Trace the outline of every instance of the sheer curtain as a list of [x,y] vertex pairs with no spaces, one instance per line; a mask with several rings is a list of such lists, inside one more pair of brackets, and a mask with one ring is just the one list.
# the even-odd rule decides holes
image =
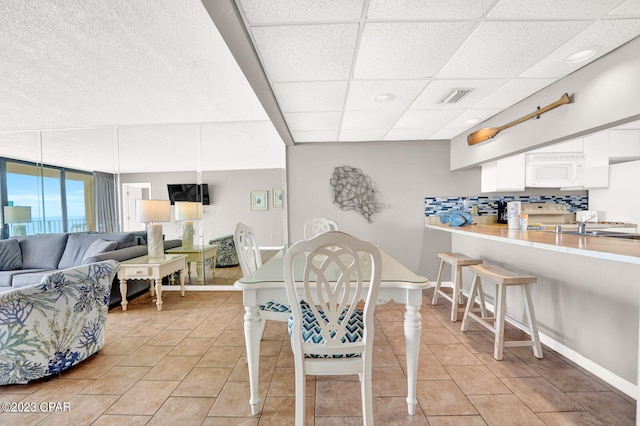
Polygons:
[[96,224],[96,230],[99,232],[115,232],[119,230],[118,217],[118,210],[116,194],[115,179],[115,175],[109,173],[99,172],[94,172],[95,198]]

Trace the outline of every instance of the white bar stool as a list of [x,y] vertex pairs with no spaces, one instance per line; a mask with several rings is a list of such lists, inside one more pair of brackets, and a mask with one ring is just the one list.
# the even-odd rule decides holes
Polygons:
[[[495,360],[501,360],[503,356],[503,350],[505,346],[532,346],[534,354],[538,359],[543,357],[533,305],[531,300],[530,285],[537,281],[537,277],[533,276],[520,274],[495,265],[483,265],[469,266],[473,274],[472,286],[462,322],[461,328],[462,332],[467,330],[469,318],[472,318],[495,334],[494,355]],[[531,340],[515,341],[504,341],[504,323],[506,308],[506,287],[518,285],[522,288],[525,304],[525,311],[529,325]],[[481,285],[481,278],[496,284],[496,293],[494,311],[494,317],[480,316],[470,311],[477,292],[484,307],[484,297]],[[487,321],[493,321],[493,326]]]
[[[451,312],[451,321],[455,323],[458,319],[458,314],[465,311],[464,302],[461,295],[462,283],[462,267],[484,263],[482,259],[472,258],[460,253],[452,253],[442,252],[437,254],[441,260],[435,289],[432,301],[432,305],[437,305],[439,296],[443,297],[452,303]],[[451,297],[441,289],[442,279],[445,263],[450,264],[452,268],[452,273],[453,291]]]

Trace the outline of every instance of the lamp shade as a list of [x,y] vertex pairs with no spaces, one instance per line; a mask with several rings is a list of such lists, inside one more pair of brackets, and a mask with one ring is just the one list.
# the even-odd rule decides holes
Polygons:
[[202,220],[202,203],[198,202],[175,202],[175,221],[196,220]]
[[170,222],[170,200],[136,200],[136,221],[141,223],[162,222]]
[[31,206],[4,206],[4,223],[10,224],[17,223],[27,223],[31,222]]

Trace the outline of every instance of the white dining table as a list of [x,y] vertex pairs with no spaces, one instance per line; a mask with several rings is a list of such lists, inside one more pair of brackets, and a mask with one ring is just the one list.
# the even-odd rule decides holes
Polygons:
[[[417,369],[422,326],[420,310],[422,299],[422,291],[430,286],[430,280],[414,273],[386,252],[380,248],[382,263],[381,281],[377,305],[393,301],[404,304],[406,309],[404,316],[404,328],[406,351],[407,377],[407,397],[408,413],[414,416],[417,403],[416,394]],[[252,274],[236,281],[235,287],[243,291],[243,303],[245,310],[244,327],[250,388],[250,404],[252,415],[258,415],[260,400],[258,386],[259,357],[261,334],[261,319],[258,305],[271,301],[289,305],[284,282],[283,260],[287,247],[284,247]],[[294,263],[294,277],[296,281],[301,281],[304,260],[300,259],[301,263]]]

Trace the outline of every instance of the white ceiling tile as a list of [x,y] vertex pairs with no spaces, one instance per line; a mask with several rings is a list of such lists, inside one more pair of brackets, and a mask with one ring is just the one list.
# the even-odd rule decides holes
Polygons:
[[[444,79],[433,81],[422,93],[411,106],[411,110],[424,109],[459,109],[472,107],[490,95],[508,82],[508,79],[475,79],[455,80]],[[442,104],[441,101],[452,89],[462,89],[460,88],[474,89],[458,102],[453,104]]]
[[429,135],[428,138],[432,140],[437,140],[441,139],[446,140],[451,139],[457,136],[462,133],[459,129],[445,129],[443,128]]
[[514,104],[535,93],[557,80],[554,79],[515,79],[495,91],[485,99],[475,105],[474,108],[483,109],[491,109],[496,108],[501,109],[505,109]]
[[616,9],[608,15],[615,16],[640,16],[640,0],[628,0]]
[[272,82],[290,81],[333,80],[347,79],[350,75],[351,65],[354,55],[359,24],[327,24],[325,25],[304,25],[294,26],[260,27],[253,28],[253,35],[264,67],[267,74]]
[[481,23],[464,45],[453,57],[440,73],[438,78],[512,78],[517,76],[573,37],[589,25],[588,21],[561,21],[529,22],[519,21],[515,22],[485,22]]
[[444,22],[427,23],[423,22],[403,23],[371,23],[365,24],[354,73],[354,79],[421,79],[428,78],[436,74],[470,34],[475,24],[471,22]]
[[473,119],[480,120],[477,122],[482,122],[490,118],[504,109],[474,109],[468,110],[463,113],[447,124],[443,126],[443,129],[458,129],[458,133],[464,130],[472,127],[478,123],[470,124],[465,123],[465,121]]
[[342,114],[343,113],[339,112],[319,112],[297,113],[285,113],[284,115],[290,131],[292,132],[299,131],[310,131],[339,130]]
[[341,130],[339,134],[338,141],[348,142],[363,141],[382,141],[388,129],[365,129],[351,130],[347,129],[345,130]]
[[334,142],[338,141],[338,129],[333,131],[295,131],[291,132],[293,138],[296,143],[313,142]]
[[[637,36],[640,31],[640,19],[617,19],[615,20],[602,20],[598,21],[576,36],[520,75],[526,78],[560,78],[584,66]],[[593,48],[597,53],[588,60],[577,63],[566,63],[566,58],[572,54],[588,48]]]
[[413,140],[423,140],[427,138],[432,131],[433,130],[421,129],[417,128],[415,129],[391,129],[386,135],[383,140],[390,141]]
[[345,111],[342,122],[341,129],[345,130],[360,129],[369,129],[390,128],[404,112],[403,110],[398,110],[394,111]]
[[445,125],[453,120],[466,110],[449,110],[424,110],[408,111],[404,113],[394,126],[395,129],[405,128],[412,129],[419,128],[436,129]]
[[500,0],[496,6],[489,14],[489,18],[512,19],[566,19],[597,18],[608,13],[620,5],[625,0],[538,0],[534,1],[526,0]]
[[403,19],[417,20],[468,19],[478,18],[484,15],[496,0],[476,0],[472,1],[464,0],[370,0],[367,16],[368,19],[392,20]]
[[311,1],[289,0],[240,0],[239,2],[245,13],[247,19],[251,25],[268,23],[315,22],[358,20],[362,14],[364,0],[317,0]]
[[272,86],[281,110],[285,112],[337,111],[341,111],[344,105],[347,92],[347,81],[334,81],[330,82],[320,81],[318,82],[284,83],[276,83]]
[[[348,110],[404,110],[412,103],[429,82],[428,80],[356,80],[351,83],[349,89],[345,109]],[[375,102],[374,97],[381,94],[389,94],[394,97],[388,102]]]

